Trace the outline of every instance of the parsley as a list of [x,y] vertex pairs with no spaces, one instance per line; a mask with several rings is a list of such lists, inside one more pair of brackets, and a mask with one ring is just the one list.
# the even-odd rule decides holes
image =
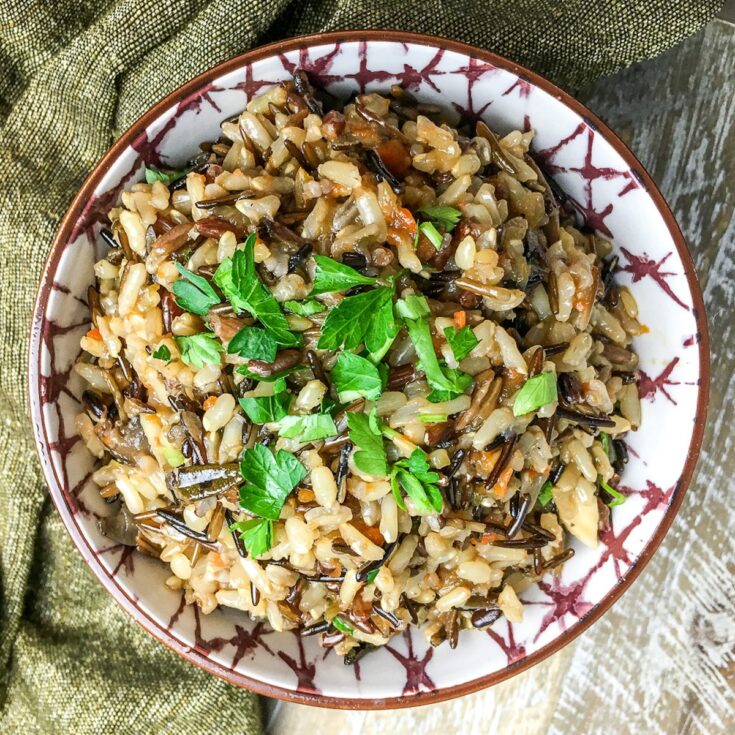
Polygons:
[[421,367],[432,390],[428,397],[431,402],[442,402],[462,394],[472,382],[471,376],[454,369],[443,370],[439,363],[432,340],[429,325],[427,319],[406,319],[405,323],[419,359]]
[[611,458],[611,448],[610,435],[606,433],[602,432],[598,437],[604,451],[608,458]]
[[275,360],[278,346],[274,336],[266,330],[249,326],[245,326],[229,341],[227,352],[231,354],[237,354],[242,357],[257,360],[261,360],[270,363]]
[[164,446],[162,449],[162,454],[168,464],[174,468],[181,466],[185,463],[186,459],[182,452],[175,447],[171,446]]
[[424,215],[436,225],[443,227],[448,233],[454,230],[462,215],[460,211],[450,206],[437,204],[423,207],[418,210],[420,214]]
[[538,502],[542,507],[546,507],[553,499],[553,490],[554,486],[549,479],[547,480],[542,487],[539,494],[538,498]]
[[203,368],[205,364],[220,364],[220,354],[223,350],[222,345],[213,333],[205,332],[188,336],[175,336],[174,338],[181,354],[181,358],[183,362],[198,369]]
[[350,441],[361,450],[354,453],[354,460],[356,467],[367,474],[375,476],[388,476],[389,470],[382,435],[375,415],[369,416],[363,413],[352,412],[347,414]]
[[322,332],[317,347],[321,349],[337,351],[341,349],[354,350],[363,342],[373,361],[377,362],[384,356],[398,333],[398,329],[393,312],[393,289],[387,286],[377,288],[358,295],[347,297],[329,313],[322,327]]
[[401,318],[408,319],[418,319],[427,316],[431,313],[428,303],[425,297],[421,295],[410,294],[404,299],[400,299],[396,302],[395,307],[396,312]]
[[601,476],[598,476],[598,483],[602,489],[610,495],[614,499],[607,504],[610,508],[623,504],[626,500],[626,496],[616,489],[611,486],[603,480]]
[[150,184],[160,181],[167,185],[172,183],[185,176],[187,172],[184,170],[165,170],[152,166],[145,167],[145,178],[147,183]]
[[331,625],[340,631],[348,635],[353,635],[354,631],[353,627],[347,623],[338,616],[335,616],[331,621]]
[[431,424],[432,423],[441,423],[447,421],[449,415],[443,414],[419,414],[419,420],[423,423]]
[[444,335],[452,350],[455,359],[460,362],[480,343],[472,330],[468,325],[458,331],[453,327],[448,327],[444,329]]
[[418,229],[430,241],[437,251],[441,250],[443,237],[431,222],[423,222],[419,224]]
[[301,442],[315,441],[335,436],[339,433],[331,416],[327,413],[296,416],[284,416],[279,423],[279,433],[281,437],[296,439]]
[[[265,424],[279,421],[286,416],[291,402],[291,395],[285,389],[285,385],[278,384],[274,389],[274,394],[270,396],[248,397],[239,399],[239,403],[251,421],[256,424]],[[277,386],[281,390],[275,390]]]
[[297,346],[301,344],[300,336],[291,332],[288,322],[275,298],[260,280],[255,267],[254,250],[256,235],[253,233],[248,236],[243,250],[236,250],[232,258],[225,259],[218,267],[213,278],[237,312],[247,311],[267,329],[280,346]]
[[262,518],[254,518],[236,522],[229,527],[232,532],[238,531],[248,553],[252,557],[256,557],[266,552],[272,547],[273,541],[273,520]]
[[291,313],[301,316],[307,317],[325,311],[326,307],[319,301],[315,299],[308,299],[301,301],[290,300],[283,303],[284,308]]
[[183,310],[202,316],[206,316],[210,308],[220,303],[220,299],[207,279],[187,269],[178,262],[175,265],[181,277],[174,282],[172,288],[173,292],[176,296],[176,302]]
[[152,354],[152,358],[162,360],[168,364],[171,360],[171,354],[169,348],[165,344],[161,344]]
[[399,485],[413,501],[420,513],[442,512],[443,500],[440,489],[436,484],[440,479],[438,474],[431,470],[425,454],[422,450],[417,448],[408,459],[400,460],[394,464],[391,474],[391,485],[394,496],[399,507],[405,510],[405,504],[400,494]]
[[291,492],[306,475],[306,469],[293,454],[280,449],[275,455],[264,445],[256,445],[252,448],[243,451],[240,462],[240,471],[246,483],[240,488],[240,505],[252,513],[271,520],[277,520],[287,497]]
[[365,578],[367,586],[374,583],[376,577],[380,570],[380,568],[372,570],[368,572]]
[[356,286],[367,285],[373,285],[377,282],[375,278],[364,276],[350,266],[345,265],[325,256],[315,255],[314,258],[316,265],[313,287],[310,294],[312,296],[325,293],[348,290]]
[[516,396],[513,407],[513,413],[516,417],[524,415],[534,411],[557,400],[557,389],[556,376],[551,372],[546,372],[528,379]]
[[343,352],[339,356],[331,374],[332,381],[338,393],[340,402],[347,403],[361,397],[371,400],[377,400],[382,392],[383,382],[377,368],[369,360],[349,352]]

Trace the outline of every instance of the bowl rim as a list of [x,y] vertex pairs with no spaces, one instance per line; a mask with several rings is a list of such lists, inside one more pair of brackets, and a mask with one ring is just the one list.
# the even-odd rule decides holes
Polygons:
[[[51,497],[73,542],[96,577],[122,608],[150,634],[184,659],[228,682],[265,696],[303,704],[342,709],[392,709],[440,702],[484,689],[525,671],[563,648],[600,618],[634,582],[658,548],[677,514],[691,480],[700,451],[706,422],[710,380],[709,333],[702,294],[690,252],[673,214],[654,181],[626,144],[597,116],[579,101],[540,75],[494,52],[440,36],[395,30],[371,30],[338,31],[305,35],[261,46],[217,64],[183,84],[147,110],[114,142],[89,173],[60,223],[45,262],[33,312],[28,358],[28,388],[35,444]],[[213,661],[196,648],[183,645],[146,612],[137,603],[106,570],[75,522],[51,458],[40,396],[42,342],[45,309],[62,252],[62,245],[67,242],[81,212],[111,163],[131,144],[137,135],[171,107],[215,79],[252,63],[277,54],[326,44],[363,41],[368,42],[388,41],[440,48],[479,59],[512,73],[538,87],[564,104],[600,133],[636,175],[642,187],[651,198],[663,219],[681,260],[693,301],[692,311],[697,327],[699,362],[698,392],[695,423],[683,470],[670,504],[653,536],[625,576],[587,615],[536,652],[493,673],[459,684],[431,691],[386,698],[362,698],[331,696],[290,689],[258,680]]]

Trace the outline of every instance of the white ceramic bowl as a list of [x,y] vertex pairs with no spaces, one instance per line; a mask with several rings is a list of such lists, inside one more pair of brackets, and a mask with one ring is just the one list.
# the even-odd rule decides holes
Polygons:
[[[378,31],[337,33],[288,41],[252,51],[204,73],[156,105],[121,137],[92,172],[63,221],[49,257],[36,305],[30,357],[30,387],[36,437],[51,495],[73,539],[94,573],[121,605],[152,634],[187,659],[232,682],[270,696],[339,707],[392,707],[440,700],[486,687],[530,666],[561,647],[599,617],[626,589],[661,541],[680,504],[696,460],[704,424],[708,376],[707,334],[702,299],[683,238],[654,183],[619,139],[579,103],[543,79],[493,54],[443,39]],[[416,629],[350,668],[312,639],[273,631],[233,609],[201,617],[195,607],[184,607],[181,594],[162,585],[169,572],[165,565],[112,543],[97,532],[96,519],[107,511],[90,480],[93,459],[72,432],[80,387],[70,368],[79,353],[79,339],[89,326],[85,292],[93,280],[92,264],[105,252],[97,233],[123,189],[142,178],[144,163],[174,167],[194,154],[200,141],[218,137],[220,121],[241,111],[250,97],[289,76],[298,66],[336,95],[400,83],[419,99],[439,103],[456,117],[483,118],[497,130],[536,128],[534,150],[589,224],[614,241],[620,260],[618,280],[633,289],[647,333],[634,341],[641,363],[644,426],[628,441],[631,458],[621,483],[628,502],[614,509],[611,527],[596,550],[580,547],[559,578],[550,577],[524,593],[525,617],[520,625],[501,620],[486,631],[462,633],[457,650],[429,647]]]

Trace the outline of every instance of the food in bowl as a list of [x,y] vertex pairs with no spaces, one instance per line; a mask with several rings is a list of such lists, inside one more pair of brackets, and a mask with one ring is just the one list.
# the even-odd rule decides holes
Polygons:
[[183,171],[147,168],[145,182],[134,184],[110,214],[111,228],[101,233],[111,250],[94,266],[98,284],[88,291],[93,326],[81,341],[86,355],[74,367],[88,385],[76,427],[101,464],[93,476],[101,495],[120,509],[102,522],[104,533],[170,565],[169,585],[206,614],[224,605],[268,621],[272,628],[316,635],[350,664],[413,624],[421,624],[430,643],[455,645],[461,629],[490,627],[501,615],[515,622],[524,615],[518,593],[571,558],[570,536],[593,547],[623,495],[615,487],[627,456],[623,436],[640,425],[636,356],[630,340],[642,331],[633,294],[614,283],[610,242],[580,227],[564,198],[529,153],[533,131],[498,136],[484,124],[448,126],[439,108],[419,103],[398,86],[386,94],[361,94],[344,104],[313,88],[302,71],[252,100]]

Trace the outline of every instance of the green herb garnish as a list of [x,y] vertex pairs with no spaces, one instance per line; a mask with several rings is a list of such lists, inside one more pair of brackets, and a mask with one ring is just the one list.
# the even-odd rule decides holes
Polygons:
[[348,635],[354,635],[354,628],[339,617],[339,616],[335,616],[331,621],[331,625],[338,630]]
[[220,303],[220,299],[207,279],[189,270],[177,262],[175,266],[182,277],[173,282],[172,290],[176,297],[176,302],[183,310],[202,316],[206,316],[210,308]]
[[176,468],[184,464],[186,459],[182,452],[175,447],[171,446],[164,446],[162,449],[162,454],[168,464],[172,467]]
[[382,434],[375,414],[372,418],[363,413],[352,412],[347,414],[350,441],[360,450],[354,453],[354,461],[357,468],[369,475],[380,476],[387,476],[389,472]]
[[229,527],[232,532],[239,532],[242,540],[248,553],[251,557],[256,557],[266,552],[272,547],[273,541],[273,521],[265,518],[254,518],[236,522]]
[[423,295],[410,294],[403,299],[400,299],[396,302],[395,307],[396,312],[401,318],[408,319],[419,319],[431,313],[427,300]]
[[166,170],[151,166],[147,166],[145,169],[145,178],[147,183],[150,184],[160,181],[167,185],[169,185],[174,182],[183,177],[188,173],[184,170]]
[[314,282],[310,295],[313,296],[325,293],[348,290],[356,286],[367,285],[373,285],[377,282],[375,278],[364,276],[350,266],[345,265],[325,256],[315,255],[314,259],[316,263]]
[[380,397],[383,386],[383,381],[377,367],[369,360],[349,352],[343,352],[339,356],[331,374],[332,381],[338,393],[340,402],[347,403],[362,397],[372,400],[376,400]]
[[363,342],[373,362],[377,362],[384,356],[398,333],[398,329],[393,312],[393,288],[387,286],[373,289],[367,292],[344,298],[342,302],[329,313],[322,327],[322,332],[317,347],[321,349],[337,351],[341,349],[354,350]]
[[265,327],[280,346],[298,346],[302,343],[300,335],[291,332],[288,322],[278,303],[271,293],[259,279],[255,265],[254,250],[256,236],[253,232],[247,239],[243,249],[235,251],[232,258],[224,259],[214,274],[213,278],[237,312],[247,311]]
[[528,379],[516,396],[513,407],[513,414],[517,417],[530,413],[557,400],[557,385],[555,373],[550,372],[546,372]]
[[423,222],[418,225],[418,230],[430,241],[437,251],[441,250],[443,237],[431,222]]
[[168,364],[171,360],[171,354],[169,348],[165,344],[161,344],[152,354],[152,358],[162,360]]
[[290,300],[283,303],[283,307],[288,311],[299,316],[307,317],[325,311],[326,308],[324,304],[315,299],[308,299],[301,301]]
[[221,359],[219,354],[224,351],[222,345],[213,333],[205,332],[189,336],[175,336],[174,339],[179,349],[182,361],[186,364],[199,369],[203,368],[205,364],[219,364]]
[[422,450],[417,448],[412,454],[410,458],[401,460],[395,463],[391,472],[391,486],[396,502],[401,509],[405,510],[405,504],[401,496],[399,486],[412,498],[417,510],[421,513],[441,512],[443,505],[443,499],[440,489],[436,484],[440,479],[438,474],[431,469],[425,454]]
[[428,321],[424,319],[406,319],[405,323],[419,359],[421,369],[425,374],[428,382],[433,391],[429,394],[428,399],[433,402],[441,402],[463,394],[472,382],[472,377],[455,369],[449,369],[443,370],[439,363],[432,340]]
[[612,457],[610,435],[606,433],[601,432],[598,438],[606,455],[610,458]]
[[547,480],[542,487],[539,493],[538,498],[538,502],[542,507],[546,507],[553,499],[553,490],[554,486],[549,479]]
[[245,326],[229,341],[227,352],[231,354],[237,354],[244,358],[264,361],[270,363],[274,361],[277,353],[278,345],[272,333],[266,330],[250,326]]
[[280,449],[275,455],[270,449],[262,445],[256,445],[252,448],[243,451],[240,462],[240,471],[246,483],[240,488],[240,505],[253,514],[272,520],[277,520],[287,497],[306,475],[306,469],[293,454]]
[[292,396],[286,391],[285,382],[281,383],[276,381],[274,385],[274,393],[270,396],[249,397],[239,398],[239,403],[251,421],[256,424],[265,424],[279,421],[287,415]]
[[458,331],[453,327],[448,327],[444,329],[444,335],[452,350],[455,359],[460,362],[480,343],[472,330],[468,325]]
[[368,572],[365,578],[366,582],[366,585],[373,584],[381,568],[377,568],[372,570]]
[[429,424],[436,423],[441,423],[447,421],[448,417],[446,414],[419,414],[419,420],[423,423]]
[[417,211],[428,219],[432,221],[435,225],[443,227],[448,232],[452,232],[461,218],[462,214],[459,210],[447,205],[429,205],[421,208]]
[[606,505],[611,508],[623,504],[627,498],[619,491],[611,486],[603,480],[601,476],[598,476],[598,483],[603,490],[604,490],[614,499]]
[[330,414],[323,413],[297,416],[284,416],[279,423],[279,436],[286,438],[293,438],[303,442],[315,441],[335,436],[339,433]]

